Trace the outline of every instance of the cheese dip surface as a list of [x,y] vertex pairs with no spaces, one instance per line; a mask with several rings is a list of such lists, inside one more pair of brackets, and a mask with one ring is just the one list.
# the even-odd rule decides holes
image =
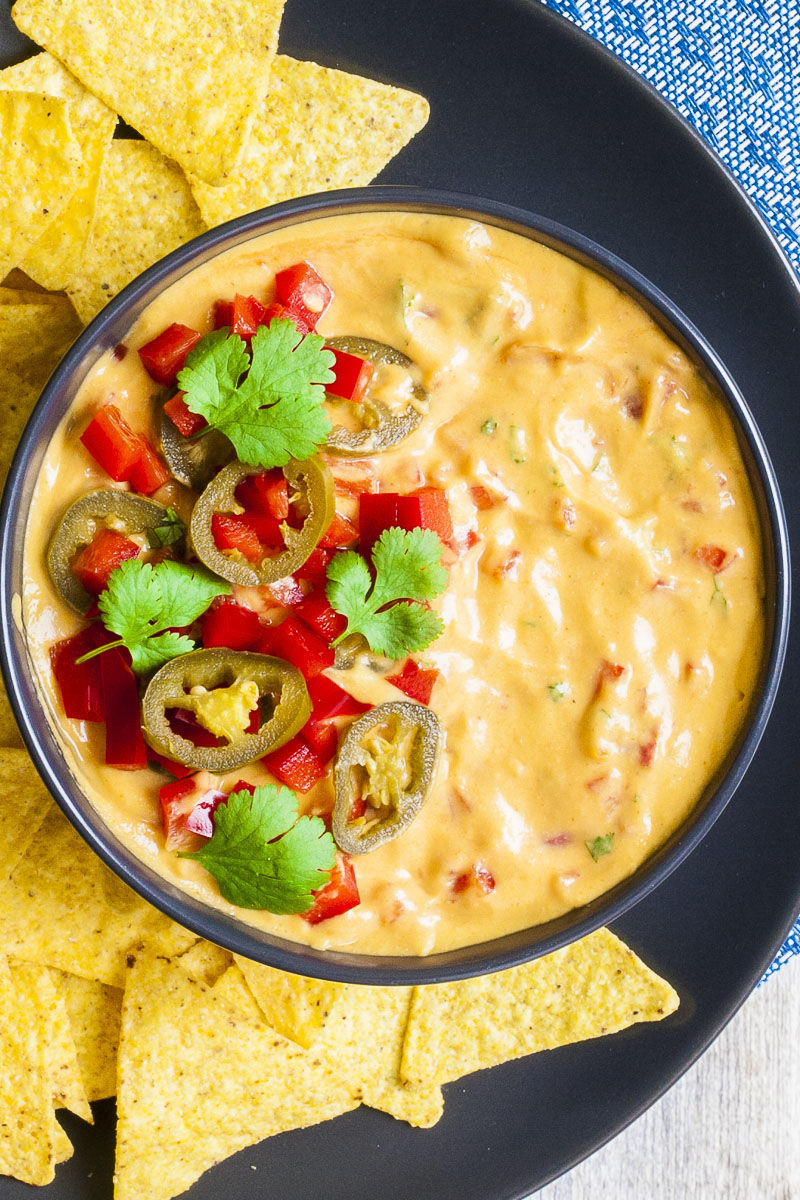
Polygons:
[[[73,771],[110,828],[146,863],[202,900],[276,934],[313,945],[368,953],[424,955],[482,941],[551,919],[598,896],[632,873],[689,814],[738,733],[753,697],[763,653],[763,566],[757,515],[733,428],[722,402],[686,357],[635,302],[590,270],[529,239],[459,218],[405,212],[326,218],[262,237],[199,268],[160,296],[131,329],[124,357],[107,352],[86,379],[48,450],[33,503],[26,552],[25,624],[43,694]],[[361,904],[312,926],[301,918],[232,908],[204,868],[165,849],[158,790],[170,778],[156,769],[122,771],[105,765],[103,726],[65,718],[50,664],[49,648],[85,625],[56,594],[44,561],[49,537],[69,503],[93,488],[115,486],[77,439],[93,415],[110,400],[158,445],[157,400],[163,396],[134,352],[174,321],[207,333],[216,301],[237,293],[270,299],[276,272],[303,259],[311,262],[335,293],[317,332],[376,339],[411,358],[431,403],[416,429],[395,448],[359,460],[329,458],[338,485],[336,510],[356,520],[359,488],[406,494],[424,485],[445,489],[454,526],[446,591],[433,602],[445,630],[416,660],[439,673],[429,702],[441,725],[442,745],[432,791],[405,833],[354,860]],[[386,678],[399,666],[362,653],[350,668],[325,672],[359,700],[375,704],[405,698]],[[330,772],[300,799],[301,813],[330,813],[334,790]],[[257,784],[271,778],[258,762],[206,782],[225,791],[240,779]],[[267,624],[283,616],[254,589],[233,590]],[[189,492],[171,481],[154,498],[186,514]]]

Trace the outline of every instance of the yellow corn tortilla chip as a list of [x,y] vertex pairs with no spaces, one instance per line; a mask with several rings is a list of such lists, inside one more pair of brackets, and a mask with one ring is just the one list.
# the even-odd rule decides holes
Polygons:
[[0,812],[2,816],[3,837],[0,841],[0,883],[7,880],[23,857],[52,806],[52,798],[42,782],[25,750],[13,748],[0,748]]
[[203,939],[201,939],[175,960],[190,977],[209,986],[213,986],[226,971],[234,960],[230,952]]
[[241,956],[234,956],[267,1023],[284,1036],[306,1048],[313,1046],[323,1031],[338,997],[342,994],[344,985],[334,982],[311,979],[280,971],[265,965],[256,963]]
[[52,1088],[52,1097],[56,1108],[65,1108],[92,1124],[93,1119],[78,1062],[75,1046],[63,995],[54,987],[48,968],[12,959],[9,963],[13,982],[34,998],[38,1010],[44,1017],[47,1030],[47,1056]]
[[67,349],[80,331],[81,325],[69,301],[64,296],[42,296],[37,301],[0,305],[0,365],[35,386],[38,393]]
[[47,232],[78,186],[82,164],[81,150],[70,124],[70,105],[60,99],[21,92],[0,93],[0,279],[25,258],[33,245]]
[[82,166],[78,185],[64,208],[19,264],[32,278],[47,288],[61,290],[78,273],[94,210],[102,163],[117,122],[116,114],[90,93],[51,55],[43,53],[0,71],[0,90],[39,93],[69,101],[70,126],[82,152]]
[[14,305],[41,302],[41,297],[48,294],[46,293],[31,291],[15,287],[5,286],[0,286],[0,305]]
[[[332,1069],[356,1085],[365,1104],[421,1127],[431,1127],[441,1117],[443,1108],[442,1090],[434,1084],[409,1085],[400,1078],[400,1066],[412,992],[411,987],[368,987],[359,985],[329,984],[284,973],[237,956],[236,961],[265,1019],[274,1026],[274,1015],[281,1021],[281,1033],[291,1026]],[[298,1015],[292,1020],[292,1010]]]
[[228,1003],[214,990],[190,978],[178,963],[146,953],[137,953],[127,976],[119,1052],[118,1123],[115,1200],[167,1200],[188,1188],[206,1169],[239,1150],[273,1134],[325,1120],[358,1106],[348,1080],[336,1078],[327,1065]]
[[269,86],[256,114],[252,132],[238,167],[220,187],[190,175],[193,191],[207,225],[212,226],[267,205],[309,193],[368,184],[426,123],[429,115],[429,103],[419,94],[278,54],[273,65]]
[[55,1161],[57,1165],[70,1159],[74,1153],[74,1149],[68,1136],[56,1120],[54,1127],[54,1145]]
[[19,28],[61,60],[91,91],[170,158],[209,182],[223,182],[238,160],[247,139],[258,97],[264,92],[275,52],[284,0],[152,0],[132,0],[124,4],[95,0],[17,0],[11,15]]
[[56,1155],[56,1128],[48,1054],[48,1041],[45,1019],[38,1009],[34,985],[23,977],[13,977],[6,959],[0,954],[0,1173],[32,1184],[43,1185],[53,1181]]
[[[126,955],[132,945],[144,941],[162,946],[165,953],[179,953],[197,939],[144,901],[117,878],[85,844],[56,806],[52,806],[9,881],[0,882],[0,951],[28,961],[53,967],[112,986],[123,985]],[[0,805],[4,820],[8,802]]]
[[93,224],[87,244],[81,272],[68,287],[67,291],[82,321],[87,324],[107,302],[140,273],[180,245],[203,231],[204,225],[183,172],[154,147],[143,141],[119,139],[112,142],[105,158]]
[[415,988],[401,1065],[402,1078],[411,1081],[435,1080],[443,1084],[469,1073],[542,1050],[613,1033],[641,1021],[659,1020],[676,1010],[680,1000],[672,987],[657,975],[607,929],[601,930],[544,958],[496,974],[458,982]]
[[[24,744],[11,708],[4,683],[0,678],[0,747],[23,749]],[[0,443],[0,492],[1,494],[7,468],[3,466],[3,453],[2,446]]]
[[8,288],[15,288],[25,292],[38,292],[40,296],[48,294],[47,290],[43,288],[18,268],[14,268],[2,281],[3,285]]
[[89,1102],[105,1099],[116,1094],[117,1055],[123,993],[121,989],[51,969],[56,988],[63,996],[85,1091]]

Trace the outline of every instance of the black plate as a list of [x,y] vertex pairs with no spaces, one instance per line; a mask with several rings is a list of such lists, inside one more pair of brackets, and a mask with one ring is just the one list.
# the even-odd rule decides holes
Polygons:
[[[419,184],[492,197],[551,217],[604,245],[646,275],[681,307],[727,364],[757,418],[773,457],[792,529],[800,512],[798,380],[800,376],[800,288],[756,212],[700,139],[659,96],[609,53],[565,21],[531,0],[335,0],[289,0],[281,34],[282,51],[418,89],[432,101],[430,125],[384,173],[382,182]],[[190,1192],[194,1200],[248,1200],[261,1192],[286,1200],[373,1200],[515,1200],[534,1191],[604,1143],[666,1090],[714,1038],[758,980],[800,908],[796,786],[800,763],[794,700],[800,688],[800,658],[790,651],[780,693],[766,734],[744,782],[703,843],[671,877],[614,925],[615,931],[672,981],[682,997],[680,1012],[661,1025],[635,1027],[620,1035],[510,1064],[446,1087],[445,1117],[432,1131],[421,1132],[368,1109],[255,1146],[211,1171]],[[113,1105],[98,1105],[95,1130],[68,1118],[77,1153],[41,1195],[55,1200],[111,1200]],[[12,31],[4,11],[0,28],[0,62],[23,58],[29,45]],[[29,1200],[29,1187],[0,1179],[0,1200]]]

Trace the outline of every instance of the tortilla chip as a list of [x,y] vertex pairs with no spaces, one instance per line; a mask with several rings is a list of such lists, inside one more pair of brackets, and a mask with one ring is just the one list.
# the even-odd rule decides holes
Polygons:
[[419,1086],[405,1084],[400,1077],[400,1065],[412,991],[411,987],[374,987],[326,983],[283,973],[237,956],[237,963],[267,1022],[274,1025],[274,1015],[281,1023],[280,1032],[291,1028],[313,1046],[313,1053],[326,1061],[334,1072],[350,1079],[358,1088],[363,1103],[421,1127],[430,1127],[438,1121],[443,1112],[443,1099],[440,1087],[425,1083]]
[[48,295],[47,290],[43,288],[18,268],[14,268],[3,280],[3,285],[7,288],[14,288],[26,292],[34,292],[40,295]]
[[672,986],[655,974],[607,928],[599,931],[544,958],[493,975],[415,989],[403,1053],[401,1077],[412,1082],[435,1081],[443,1084],[469,1073],[542,1050],[613,1033],[637,1022],[659,1020],[676,1010],[680,1001]]
[[25,750],[12,748],[0,748],[0,812],[2,816],[3,837],[0,841],[0,885],[8,880],[14,870],[25,854],[52,805],[52,798],[42,782]]
[[11,976],[15,986],[25,989],[29,995],[34,996],[38,1011],[44,1016],[47,1030],[47,1057],[51,1080],[53,1102],[56,1108],[66,1108],[89,1123],[93,1121],[77,1058],[76,1049],[63,996],[55,987],[47,968],[33,964],[10,960]]
[[70,1159],[74,1153],[74,1149],[68,1136],[56,1120],[54,1124],[54,1146],[55,1160],[56,1164],[60,1164]]
[[81,326],[71,304],[65,297],[43,295],[36,301],[0,306],[0,366],[32,384],[39,392],[67,349],[80,331]]
[[118,1124],[115,1200],[167,1200],[188,1188],[208,1167],[270,1135],[325,1120],[358,1106],[347,1078],[337,1079],[327,1065],[229,1004],[214,990],[190,978],[178,963],[146,953],[137,953],[126,982],[119,1055]]
[[[24,743],[10,705],[4,683],[0,678],[0,747],[23,749]],[[0,493],[1,493],[7,469],[3,467],[3,456],[2,443],[0,440]]]
[[25,258],[31,248],[50,228],[78,186],[82,164],[81,150],[70,124],[70,105],[60,99],[21,92],[0,93],[0,279]]
[[38,292],[26,290],[14,287],[4,286],[0,286],[0,305],[15,305],[40,302],[43,295],[47,295],[47,293]]
[[57,97],[70,102],[69,112],[72,131],[82,152],[82,166],[78,185],[64,208],[19,264],[30,276],[45,287],[56,290],[63,289],[79,270],[94,211],[102,163],[117,122],[116,114],[90,93],[51,55],[43,53],[0,71],[0,90],[31,92]]
[[191,978],[210,987],[227,971],[233,961],[233,957],[230,952],[204,939],[200,939],[184,953],[174,959]]
[[251,136],[239,165],[222,186],[212,186],[190,175],[193,192],[207,225],[214,226],[239,215],[290,198],[316,192],[368,184],[426,123],[429,115],[429,103],[418,94],[355,75],[278,55],[274,62],[268,90],[258,109]]
[[284,0],[172,0],[133,0],[125,5],[98,0],[17,0],[11,15],[19,28],[61,60],[88,88],[165,154],[207,181],[222,183],[236,164],[248,138],[258,97],[264,93],[276,47]]
[[37,1005],[35,989],[31,981],[17,975],[13,978],[7,962],[0,954],[0,1174],[10,1175],[25,1182],[42,1185],[52,1182],[56,1155],[56,1128],[47,1050],[47,1032],[44,1018]]
[[117,1055],[123,993],[121,989],[58,971],[52,971],[57,990],[63,995],[84,1087],[89,1102],[105,1099],[116,1094]]
[[[9,881],[0,884],[0,951],[116,987],[124,983],[126,954],[132,945],[144,941],[158,945],[166,953],[178,953],[194,942],[195,937],[138,897],[108,869],[79,836],[56,806],[52,806]],[[10,803],[0,804],[3,820]]]
[[256,963],[241,956],[234,956],[266,1022],[284,1036],[306,1048],[313,1046],[323,1031],[337,998],[343,993],[344,984],[311,979],[280,971],[265,965]]
[[67,291],[82,321],[87,324],[112,297],[144,270],[173,250],[205,229],[184,174],[178,166],[164,157],[155,147],[138,140],[115,140],[110,144],[102,174],[93,226],[87,243],[82,271],[69,286]]

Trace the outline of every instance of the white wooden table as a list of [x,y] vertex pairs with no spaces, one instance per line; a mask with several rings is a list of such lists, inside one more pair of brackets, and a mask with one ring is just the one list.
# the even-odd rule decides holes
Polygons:
[[662,1099],[616,1139],[564,1177],[538,1192],[535,1200],[800,1200],[800,955],[756,991],[703,1057]]

